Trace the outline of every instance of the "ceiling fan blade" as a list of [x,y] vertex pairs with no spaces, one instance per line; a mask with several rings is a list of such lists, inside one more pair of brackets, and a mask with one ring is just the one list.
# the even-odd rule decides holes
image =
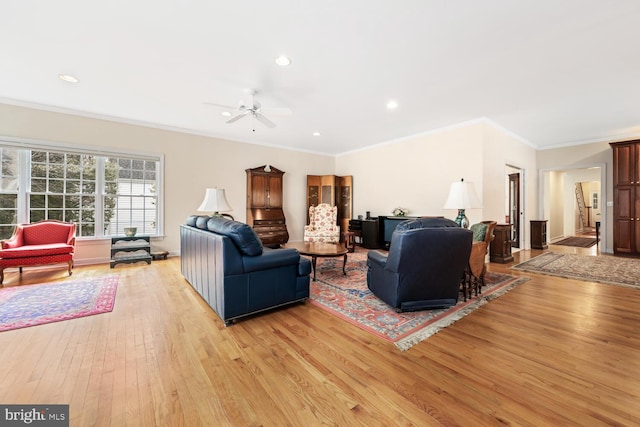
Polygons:
[[255,113],[254,115],[256,119],[257,120],[267,127],[272,128],[276,127],[276,124],[271,121],[261,114],[259,113]]
[[236,107],[225,105],[209,102],[204,102],[204,104],[211,106],[222,108],[230,110],[235,110],[239,107]]
[[233,117],[232,117],[224,123],[232,123],[246,116],[247,112],[248,111],[245,111],[241,113]]
[[265,108],[261,108],[261,112],[262,112],[271,116],[287,116],[292,115],[292,111],[288,108],[276,108],[269,107]]

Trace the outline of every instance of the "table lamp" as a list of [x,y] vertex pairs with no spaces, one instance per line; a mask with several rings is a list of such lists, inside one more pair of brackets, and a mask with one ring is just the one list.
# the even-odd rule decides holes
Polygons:
[[456,223],[463,228],[469,228],[469,221],[465,214],[465,209],[481,208],[482,204],[477,196],[472,182],[465,182],[463,178],[458,182],[452,182],[448,198],[443,208],[446,209],[458,209],[458,215],[455,220]]
[[232,210],[226,198],[225,191],[224,189],[212,188],[207,188],[204,199],[198,209],[201,212],[212,212],[212,216],[225,216],[229,217],[233,220],[234,219],[231,215],[222,213],[220,212],[228,212]]

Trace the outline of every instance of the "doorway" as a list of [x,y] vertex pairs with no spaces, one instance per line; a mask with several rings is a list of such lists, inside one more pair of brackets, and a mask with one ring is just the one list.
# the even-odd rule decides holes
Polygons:
[[600,224],[606,224],[606,205],[601,201],[606,200],[606,177],[604,165],[593,165],[581,167],[571,167],[541,171],[541,211],[543,218],[548,220],[547,234],[550,243],[580,234],[595,234],[597,227],[599,234],[598,238],[601,253],[608,251],[600,245],[604,240],[606,228]]
[[523,187],[524,183],[524,170],[516,166],[506,164],[505,167],[505,190],[506,194],[505,201],[505,217],[506,223],[511,225],[510,239],[512,248],[517,251],[524,246],[524,226],[523,221],[525,208],[523,203],[524,193]]
[[509,216],[512,226],[512,235],[511,237],[512,247],[520,248],[520,173],[512,173],[508,175],[509,185],[509,198],[508,202],[509,208]]

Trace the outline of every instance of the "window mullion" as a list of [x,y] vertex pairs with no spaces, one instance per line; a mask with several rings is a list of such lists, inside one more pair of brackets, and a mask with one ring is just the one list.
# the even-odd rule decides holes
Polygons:
[[30,150],[19,150],[19,167],[18,186],[17,209],[17,220],[18,224],[29,223],[29,195],[31,190],[30,175],[31,177],[30,168]]
[[96,158],[96,188],[95,211],[95,231],[96,237],[103,237],[105,234],[104,208],[105,186],[105,158],[100,156]]

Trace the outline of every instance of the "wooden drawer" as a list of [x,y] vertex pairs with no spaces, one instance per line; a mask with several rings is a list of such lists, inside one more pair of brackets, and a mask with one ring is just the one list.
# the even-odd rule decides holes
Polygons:
[[286,230],[256,230],[256,234],[257,233],[259,237],[276,236],[287,236],[288,234]]
[[267,209],[251,209],[251,218],[253,218],[254,223],[257,221],[273,220],[284,221],[284,213],[282,209],[271,209],[265,208]]
[[281,225],[273,225],[271,226],[255,226],[253,227],[257,234],[258,233],[263,233],[277,231],[281,231],[286,232],[286,228]]
[[285,219],[274,219],[272,220],[255,220],[254,223],[254,229],[255,227],[264,226],[270,226],[274,225],[282,227],[285,223]]

